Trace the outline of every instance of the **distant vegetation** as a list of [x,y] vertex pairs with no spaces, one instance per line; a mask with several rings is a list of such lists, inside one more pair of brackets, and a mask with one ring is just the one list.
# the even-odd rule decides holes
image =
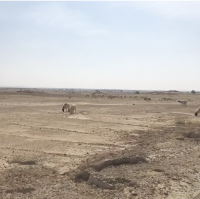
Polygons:
[[196,94],[196,91],[194,90],[191,91],[192,94]]
[[170,90],[167,92],[178,92],[180,91],[174,90]]
[[136,91],[135,94],[139,94],[139,91]]

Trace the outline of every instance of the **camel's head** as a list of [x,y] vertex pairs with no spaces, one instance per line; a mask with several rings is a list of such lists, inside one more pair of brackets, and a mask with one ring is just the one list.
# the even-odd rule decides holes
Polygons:
[[195,116],[199,115],[197,114],[199,113],[195,112]]

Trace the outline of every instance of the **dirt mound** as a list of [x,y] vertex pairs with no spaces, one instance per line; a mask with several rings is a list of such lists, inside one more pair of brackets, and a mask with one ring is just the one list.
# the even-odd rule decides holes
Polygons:
[[94,165],[93,167],[96,171],[100,171],[110,166],[119,166],[123,164],[137,164],[139,162],[147,162],[145,158],[141,157],[129,158],[124,157],[122,158],[115,159],[105,160],[101,163],[97,165]]
[[[91,163],[89,168],[88,166],[87,170],[85,170],[82,169],[80,172],[79,170],[75,171],[75,176],[72,175],[72,179],[73,177],[75,182],[80,182],[84,181],[88,183],[89,184],[94,185],[97,187],[104,189],[115,189],[115,186],[111,184],[110,184],[107,182],[114,183],[114,184],[120,181],[119,180],[121,178],[117,178],[113,181],[112,179],[101,180],[100,178],[96,177],[97,173],[96,175],[95,171],[99,172],[108,167],[119,166],[125,164],[130,164],[130,165],[144,162],[147,163],[146,159],[142,157],[128,158],[124,158],[124,157],[122,158],[105,160],[101,160],[101,162],[97,164],[92,161],[92,165]],[[85,163],[83,163],[84,166],[81,166],[85,168],[85,164]],[[95,170],[91,172],[88,171],[88,170]],[[91,162],[91,159],[90,160]],[[123,181],[124,183],[124,180]]]

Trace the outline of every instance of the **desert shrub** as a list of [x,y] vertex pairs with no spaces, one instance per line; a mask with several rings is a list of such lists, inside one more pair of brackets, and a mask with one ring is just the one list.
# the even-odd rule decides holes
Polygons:
[[200,123],[198,119],[199,118],[191,117],[187,118],[179,117],[175,117],[174,121],[175,125],[180,125],[178,126],[183,125],[184,125],[184,126],[189,128],[193,127],[197,128],[195,127],[199,127]]
[[185,121],[185,122],[187,126],[194,127],[199,127],[200,123],[198,119],[198,118],[193,117],[188,119]]
[[196,94],[196,91],[194,90],[191,91],[192,94]]
[[175,125],[185,125],[186,124],[185,119],[178,117],[176,117],[175,120]]

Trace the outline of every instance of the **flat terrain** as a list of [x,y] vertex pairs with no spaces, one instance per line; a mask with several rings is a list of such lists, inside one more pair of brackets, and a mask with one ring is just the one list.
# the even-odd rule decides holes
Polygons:
[[[98,94],[92,97],[90,91],[72,91],[38,90],[0,89],[0,198],[67,198],[71,199],[86,198],[96,198],[121,199],[125,198],[150,199],[190,199],[195,197],[200,189],[200,141],[198,137],[200,132],[200,117],[195,117],[194,112],[200,105],[200,96],[196,94],[174,92],[168,93],[161,93],[139,94],[119,92],[105,92]],[[108,184],[111,188],[107,189],[99,188],[94,184],[89,184],[87,178],[80,177],[82,172],[88,172],[90,176]],[[61,112],[62,105],[67,102],[76,104],[77,108],[76,114],[71,115],[67,112]],[[120,158],[128,160],[128,162],[114,163],[99,170],[94,167],[108,160],[119,160]],[[181,105],[177,100],[188,100],[187,108]],[[133,163],[138,157],[145,161]],[[147,95],[152,101],[141,99]],[[109,95],[122,96],[110,99]],[[100,94],[105,97],[99,97]]]

